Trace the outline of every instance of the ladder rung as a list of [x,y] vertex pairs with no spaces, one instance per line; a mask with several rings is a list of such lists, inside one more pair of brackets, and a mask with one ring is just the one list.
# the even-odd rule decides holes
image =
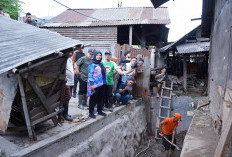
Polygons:
[[172,90],[174,90],[172,88],[162,87],[163,89]]
[[168,117],[165,117],[159,116],[159,118],[163,118],[164,119]]
[[163,108],[170,109],[170,107],[164,106],[160,106],[160,108]]
[[161,96],[161,98],[170,99],[172,98],[165,96]]

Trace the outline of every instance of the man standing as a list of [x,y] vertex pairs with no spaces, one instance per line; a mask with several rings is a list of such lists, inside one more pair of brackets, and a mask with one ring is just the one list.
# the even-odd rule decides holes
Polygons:
[[79,77],[80,77],[79,82],[79,88],[78,99],[79,103],[78,107],[81,109],[83,109],[83,105],[87,106],[87,89],[88,73],[88,68],[91,60],[95,51],[94,49],[90,49],[86,55],[77,60],[77,61],[74,65],[75,70],[75,74]]
[[[80,49],[76,51],[73,55],[73,66],[78,60],[79,59],[84,56],[86,55],[83,53],[83,51],[84,45],[82,45]],[[73,91],[73,95],[72,95],[75,99],[76,97],[76,90],[79,79],[80,81],[79,75],[78,77],[75,73],[74,78],[74,82]]]
[[119,74],[124,75],[124,74],[121,69],[117,66],[115,62],[111,61],[111,58],[112,56],[110,51],[106,51],[105,54],[105,61],[103,63],[104,67],[105,66],[107,77],[107,85],[105,85],[105,94],[104,101],[105,107],[109,108],[110,111],[113,112],[113,106],[112,108],[113,100],[113,92],[112,94],[113,87],[114,81],[113,83],[113,78],[114,70],[116,70]]
[[37,24],[33,19],[32,21],[31,13],[27,12],[29,13],[26,13],[26,20],[24,22],[33,26],[37,26]]
[[[174,116],[174,117],[164,119],[161,123],[160,122],[159,128],[161,135],[161,136],[165,136],[170,142],[171,140],[171,143],[176,144],[175,134],[176,132],[176,128],[178,125],[178,121],[181,121],[181,115],[179,113],[175,113]],[[165,147],[165,151],[166,157],[168,157],[169,153],[169,149],[171,148],[172,149],[171,153],[171,157],[173,155],[175,147],[170,144],[166,139],[162,138],[163,142],[163,146]]]
[[123,105],[127,105],[129,100],[133,99],[132,98],[132,87],[135,81],[133,79],[129,79],[127,82],[123,83],[120,84],[117,91],[116,92],[115,98],[116,100],[116,106],[119,106],[121,101]]
[[64,119],[68,121],[72,121],[73,120],[71,116],[68,114],[68,110],[69,100],[71,99],[72,89],[72,88],[74,84],[74,71],[72,63],[72,59],[71,58],[73,53],[71,51],[68,55],[69,58],[67,59],[66,70],[66,78],[65,95],[65,101],[63,105],[64,109],[63,114]]

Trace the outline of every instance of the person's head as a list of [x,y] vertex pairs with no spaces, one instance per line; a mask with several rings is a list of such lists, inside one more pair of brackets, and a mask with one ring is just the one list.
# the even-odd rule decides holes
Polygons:
[[86,55],[89,60],[91,60],[93,58],[94,52],[97,50],[93,49],[89,49],[87,54]]
[[142,66],[144,62],[144,60],[140,58],[138,61],[137,65],[140,66]]
[[78,52],[83,53],[84,45],[82,44],[80,48],[79,50],[78,48]]
[[28,22],[29,20],[29,23],[32,19],[31,18],[31,13],[27,12],[29,13],[26,13],[26,18]]
[[102,52],[97,50],[95,50],[94,53],[92,61],[94,63],[100,63],[102,59]]
[[137,63],[137,58],[136,57],[132,57],[131,60],[130,64],[131,62],[131,66],[135,66],[136,61]]
[[2,7],[0,7],[0,14],[3,15],[4,15],[4,12]]
[[126,51],[124,54],[124,55],[126,58],[130,58],[131,56],[131,52],[130,51]]
[[107,62],[110,62],[112,56],[110,51],[106,51],[105,54],[105,58]]
[[179,121],[183,121],[181,119],[181,114],[179,113],[175,113],[174,116],[174,120],[175,122]]
[[161,72],[164,73],[166,73],[166,68],[162,68]]
[[128,86],[132,87],[135,81],[134,79],[129,79],[127,82],[127,86]]
[[121,69],[122,71],[126,69],[126,64],[124,63],[121,64]]
[[113,56],[111,57],[111,61],[115,62],[116,64],[118,60],[117,57]]

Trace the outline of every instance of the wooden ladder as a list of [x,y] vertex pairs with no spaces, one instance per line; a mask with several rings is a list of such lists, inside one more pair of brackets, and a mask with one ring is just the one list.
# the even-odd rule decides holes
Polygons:
[[[160,102],[159,115],[158,115],[156,123],[155,136],[156,139],[162,139],[159,136],[159,125],[163,118],[164,119],[168,117],[170,117],[171,107],[172,96],[173,86],[173,80],[171,83],[171,87],[169,88],[166,87],[166,88],[162,85],[160,97]],[[168,90],[170,94],[169,96],[164,96],[163,93],[164,95],[164,90]],[[168,100],[168,105],[166,106],[164,106],[163,100],[166,99]],[[162,111],[167,111],[167,115],[165,116],[163,116],[161,115]]]

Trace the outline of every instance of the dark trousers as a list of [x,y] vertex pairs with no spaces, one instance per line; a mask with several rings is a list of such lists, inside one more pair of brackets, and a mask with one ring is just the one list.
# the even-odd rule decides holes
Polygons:
[[86,82],[81,79],[79,79],[79,91],[78,95],[82,95],[87,94],[87,82]]
[[[173,151],[175,148],[175,146],[171,145],[169,142],[168,143],[166,139],[162,138],[162,142],[164,147],[165,147],[165,150],[169,150],[171,148]],[[171,143],[172,139],[172,134],[170,135],[165,135],[164,133],[164,135]],[[176,140],[174,137],[174,144],[176,144]]]
[[113,95],[112,91],[113,89],[113,85],[105,85],[105,90],[104,101],[105,107],[110,108],[112,107],[113,101]]
[[95,90],[95,93],[94,94],[90,96],[89,107],[89,114],[94,114],[94,108],[97,103],[97,111],[98,113],[102,113],[103,100],[104,94],[104,86],[104,85],[97,88],[93,89]]
[[68,108],[69,100],[71,99],[72,91],[72,86],[67,86],[66,84],[65,91],[65,100],[63,105],[64,109],[63,114],[64,116],[68,115]]
[[74,80],[73,93],[76,94],[77,85],[80,79],[77,75],[74,75]]

